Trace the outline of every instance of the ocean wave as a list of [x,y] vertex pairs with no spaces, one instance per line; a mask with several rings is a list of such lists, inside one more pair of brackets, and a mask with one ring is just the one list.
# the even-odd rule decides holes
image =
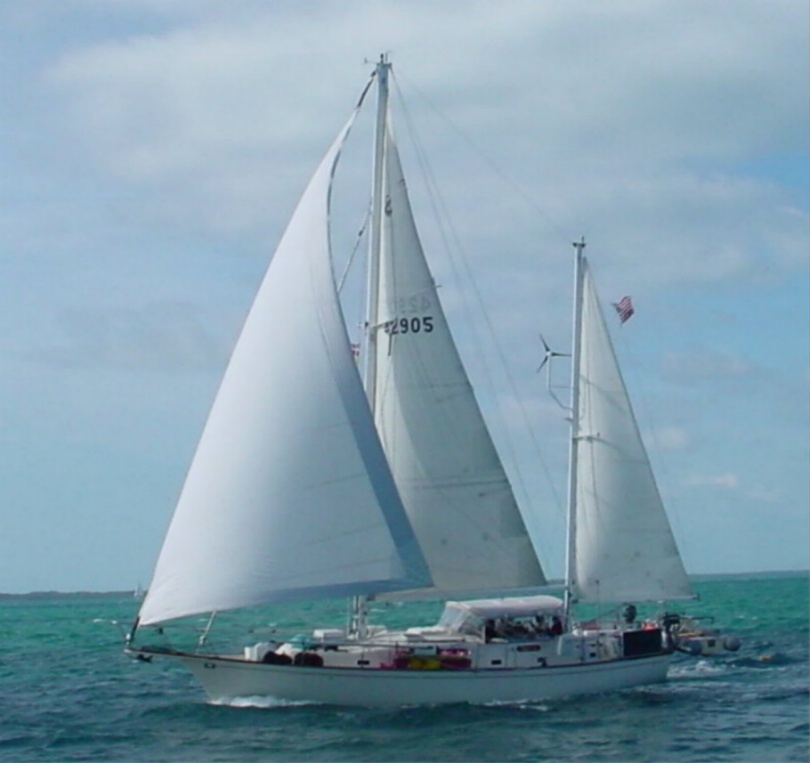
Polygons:
[[731,660],[730,664],[736,667],[752,668],[759,669],[765,669],[790,665],[804,664],[806,661],[781,652],[773,652],[751,657],[742,657]]

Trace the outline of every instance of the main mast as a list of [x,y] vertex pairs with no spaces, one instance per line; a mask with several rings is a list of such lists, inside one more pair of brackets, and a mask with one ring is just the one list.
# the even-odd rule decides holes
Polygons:
[[584,249],[586,245],[584,237],[580,241],[572,243],[576,251],[574,274],[573,322],[571,381],[571,422],[570,426],[567,524],[567,536],[565,586],[565,613],[568,620],[572,604],[576,601],[576,539],[578,439],[580,435],[579,426],[579,408],[580,384],[582,315],[583,299]]
[[369,252],[366,316],[367,345],[363,373],[364,384],[372,413],[376,414],[376,388],[379,312],[379,277],[383,232],[384,201],[383,192],[385,177],[385,157],[388,111],[388,76],[391,65],[383,54],[376,67],[377,91],[378,91],[373,170],[371,216],[371,236]]
[[[376,386],[379,316],[379,277],[383,232],[383,219],[385,212],[384,188],[385,176],[385,156],[388,110],[388,76],[391,65],[384,53],[377,64],[375,72],[377,83],[377,107],[372,187],[371,222],[371,235],[369,255],[366,310],[366,349],[363,370],[363,381],[372,415],[376,414]],[[362,640],[367,634],[366,620],[368,596],[353,597],[349,627],[349,634]]]

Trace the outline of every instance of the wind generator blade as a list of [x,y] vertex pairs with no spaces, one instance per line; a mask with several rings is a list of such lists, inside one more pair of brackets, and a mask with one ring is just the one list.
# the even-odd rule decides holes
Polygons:
[[566,353],[562,353],[551,350],[543,335],[539,333],[539,337],[544,347],[544,357],[540,365],[537,369],[536,373],[539,373],[553,357],[569,357],[570,355]]

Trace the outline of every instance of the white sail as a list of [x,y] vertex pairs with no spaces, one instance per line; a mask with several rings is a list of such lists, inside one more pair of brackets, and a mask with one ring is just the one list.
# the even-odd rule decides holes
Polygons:
[[245,324],[205,428],[162,549],[139,619],[143,625],[191,614],[254,605],[270,601],[368,593],[429,585],[431,581],[383,454],[350,347],[335,288],[329,252],[327,220],[332,173],[352,118],[326,155],[305,192],[280,243]]
[[595,602],[654,601],[689,597],[692,592],[669,524],[617,362],[587,262],[583,259],[582,311],[580,357],[577,453],[576,528],[576,590],[579,600]]
[[485,424],[448,327],[416,229],[396,145],[389,126],[385,151],[378,301],[378,325],[374,398],[376,423],[399,491],[433,578],[435,589],[443,593],[497,590],[542,585],[546,582],[508,481]]

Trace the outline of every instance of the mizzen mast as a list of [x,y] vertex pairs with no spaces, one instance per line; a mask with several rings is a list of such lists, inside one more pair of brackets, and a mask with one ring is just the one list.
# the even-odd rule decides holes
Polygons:
[[567,529],[565,591],[564,597],[566,619],[570,614],[571,605],[576,601],[576,544],[577,486],[579,422],[579,410],[582,318],[583,296],[584,250],[586,245],[584,237],[578,242],[572,242],[576,251],[574,277],[573,322],[571,380],[571,405],[567,515]]

